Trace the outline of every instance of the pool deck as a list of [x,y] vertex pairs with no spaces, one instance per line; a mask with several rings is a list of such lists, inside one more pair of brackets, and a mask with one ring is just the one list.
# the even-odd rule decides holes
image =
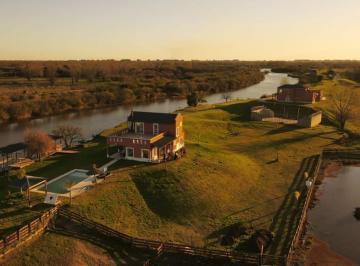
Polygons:
[[[95,186],[95,182],[98,183],[102,182],[102,180],[95,180],[95,176],[91,175],[77,183],[73,186],[71,191],[72,197],[75,197],[79,195],[83,192],[91,189]],[[75,172],[83,172],[87,174],[88,170],[80,169],[73,169],[53,179],[48,182],[48,185],[57,181]],[[47,193],[41,189],[44,189],[45,185],[43,185],[31,191],[38,193],[44,194]],[[50,190],[48,190],[48,192],[55,193],[62,197],[70,197],[70,192],[64,193],[57,193]]]
[[[96,179],[95,175],[89,175],[88,177],[81,181],[77,183],[73,186],[71,191],[72,197],[75,197],[86,191],[94,188],[97,183],[101,183],[104,179]],[[49,180],[48,185],[52,184],[58,180],[63,178],[75,172],[82,172],[86,173],[90,172],[88,170],[80,169],[73,169],[53,179]],[[117,162],[120,158],[114,158],[111,161],[101,166],[100,169],[104,170],[106,169]],[[30,190],[33,192],[44,194],[45,194],[45,191],[41,190],[44,189],[45,185],[43,185]],[[50,190],[48,190],[48,192],[55,193],[62,197],[70,197],[70,192],[64,193],[57,193]]]

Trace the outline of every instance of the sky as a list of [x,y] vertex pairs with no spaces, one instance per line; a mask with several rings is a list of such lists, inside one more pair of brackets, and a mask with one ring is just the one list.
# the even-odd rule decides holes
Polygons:
[[58,60],[81,59],[172,59],[197,60],[282,60],[305,59],[360,59],[360,0],[172,0],[0,0],[0,60]]

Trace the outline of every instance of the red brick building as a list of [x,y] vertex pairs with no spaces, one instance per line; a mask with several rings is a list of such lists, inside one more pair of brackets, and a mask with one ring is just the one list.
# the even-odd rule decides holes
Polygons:
[[277,101],[284,102],[309,103],[313,103],[318,102],[321,100],[321,91],[319,90],[311,90],[299,84],[295,84],[297,85],[285,85],[278,87],[278,88],[276,97]]
[[173,158],[180,157],[184,152],[184,143],[183,116],[179,113],[163,113],[141,112],[133,111],[128,118],[128,127],[125,129],[115,133],[108,137],[107,142],[109,146],[117,146],[120,156],[124,159],[148,162],[159,162]]

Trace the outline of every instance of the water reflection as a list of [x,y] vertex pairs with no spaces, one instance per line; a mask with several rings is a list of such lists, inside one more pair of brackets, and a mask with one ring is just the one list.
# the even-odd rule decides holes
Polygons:
[[326,177],[323,182],[320,188],[320,200],[315,207],[309,213],[309,220],[312,226],[312,230],[316,237],[323,241],[327,242],[334,251],[350,259],[360,266],[360,222],[356,220],[353,214],[356,207],[360,207],[360,195],[359,191],[360,185],[360,167],[350,166],[344,166],[336,175],[336,177]]

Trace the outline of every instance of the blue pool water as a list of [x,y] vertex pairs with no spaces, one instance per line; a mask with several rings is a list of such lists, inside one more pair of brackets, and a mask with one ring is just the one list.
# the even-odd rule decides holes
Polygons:
[[[47,191],[49,192],[61,194],[65,194],[69,192],[67,188],[67,185],[71,183],[72,187],[73,186],[84,180],[88,178],[88,171],[84,170],[75,170],[73,171],[57,178],[56,177],[54,181],[50,181],[47,186]],[[45,191],[45,186],[38,190],[42,191]]]

